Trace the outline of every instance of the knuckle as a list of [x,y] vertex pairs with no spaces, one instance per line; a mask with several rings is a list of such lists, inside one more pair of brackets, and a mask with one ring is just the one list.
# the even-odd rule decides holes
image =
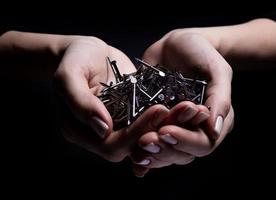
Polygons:
[[176,43],[180,41],[179,40],[182,36],[182,32],[178,30],[173,30],[175,31],[171,31],[168,36],[166,40],[165,41],[164,46],[165,46],[164,50],[165,49],[169,48],[170,49],[175,46]]
[[195,110],[195,104],[191,101],[184,101],[183,104],[186,104],[187,107],[194,108]]
[[185,39],[189,40],[193,40],[198,38],[199,37],[200,37],[199,33],[197,33],[196,29],[175,29],[167,34],[167,38],[165,44],[166,48],[173,47],[177,44],[179,44],[180,41],[185,38]]

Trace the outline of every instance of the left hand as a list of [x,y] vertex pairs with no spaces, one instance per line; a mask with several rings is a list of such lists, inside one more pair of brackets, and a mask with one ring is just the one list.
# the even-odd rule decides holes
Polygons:
[[[144,60],[153,65],[160,64],[169,68],[176,68],[181,71],[186,75],[194,75],[197,69],[208,81],[208,86],[206,90],[206,98],[205,105],[211,108],[210,113],[205,106],[198,106],[188,102],[182,102],[170,111],[169,118],[166,125],[160,128],[158,132],[153,132],[146,134],[140,138],[138,143],[147,151],[137,150],[132,155],[132,159],[136,162],[150,157],[150,165],[141,167],[134,164],[134,172],[140,176],[145,174],[149,168],[154,168],[166,166],[172,164],[186,164],[193,160],[196,155],[198,157],[210,154],[222,141],[231,130],[233,126],[234,118],[234,113],[231,104],[231,91],[232,69],[211,43],[200,34],[191,32],[184,29],[174,31],[169,33],[146,50],[144,56]],[[153,143],[161,148],[158,153],[149,152],[148,148],[157,150],[157,147],[153,148]],[[182,122],[186,122],[184,126],[175,123],[181,116],[183,117]],[[187,124],[198,125],[193,129],[187,129]],[[206,119],[205,126],[198,126]],[[200,118],[200,120],[195,120],[195,118]],[[174,113],[180,113],[178,116]]]

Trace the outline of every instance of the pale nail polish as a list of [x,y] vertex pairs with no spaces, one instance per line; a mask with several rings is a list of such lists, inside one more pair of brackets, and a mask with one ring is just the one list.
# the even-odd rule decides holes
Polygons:
[[107,132],[108,128],[108,125],[103,121],[99,118],[95,116],[94,115],[91,119],[91,123],[90,124],[91,126],[94,130],[102,139],[106,137]]
[[218,136],[219,135],[220,135],[223,125],[223,120],[222,116],[218,116],[216,120],[215,127],[215,129],[214,129]]
[[193,117],[196,113],[196,111],[190,107],[187,108],[187,109],[182,112],[179,113],[177,119],[180,123],[186,122],[187,121]]
[[144,166],[150,164],[150,160],[149,159],[145,159],[140,162],[135,163],[138,165],[140,165]]
[[160,147],[157,145],[153,143],[151,143],[145,146],[141,146],[143,149],[151,153],[159,153],[160,151]]
[[178,143],[178,141],[169,134],[164,134],[166,135],[161,135],[159,136],[164,142],[174,145]]

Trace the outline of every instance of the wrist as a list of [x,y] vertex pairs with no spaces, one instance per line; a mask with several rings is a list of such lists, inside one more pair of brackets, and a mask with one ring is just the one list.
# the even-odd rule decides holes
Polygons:
[[9,54],[46,54],[51,55],[55,57],[61,56],[67,47],[77,36],[58,35],[50,34],[46,34],[34,33],[15,31],[11,30],[4,33],[0,38],[0,49],[2,53]]
[[[197,32],[210,42],[213,47],[224,57],[228,57],[229,53],[230,55],[231,45],[232,40],[231,39],[230,40],[231,36],[227,34],[229,33],[222,28],[214,27],[208,27],[204,28],[198,28]],[[227,38],[229,39],[226,39]]]
[[225,31],[217,27],[205,27],[201,28],[191,28],[177,29],[167,34],[168,36],[173,33],[176,32],[180,32],[183,34],[189,33],[190,34],[198,34],[207,40],[222,56],[227,56],[231,45],[228,40],[225,39],[228,37],[229,37]]

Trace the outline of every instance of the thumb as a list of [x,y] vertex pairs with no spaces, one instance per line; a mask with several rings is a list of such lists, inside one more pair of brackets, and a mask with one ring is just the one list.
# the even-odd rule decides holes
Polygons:
[[83,74],[76,72],[78,73],[56,73],[55,77],[58,87],[65,99],[75,117],[83,123],[88,125],[102,138],[104,138],[111,133],[113,126],[112,120],[110,115],[103,103],[93,94],[88,84],[88,81]]
[[222,76],[224,75],[218,76],[215,78],[209,83],[206,94],[207,98],[205,104],[206,106],[210,108],[210,117],[207,121],[207,133],[210,138],[214,140],[217,140],[220,135],[224,125],[224,120],[228,114],[230,110],[231,106],[231,83],[232,75],[228,76]]

